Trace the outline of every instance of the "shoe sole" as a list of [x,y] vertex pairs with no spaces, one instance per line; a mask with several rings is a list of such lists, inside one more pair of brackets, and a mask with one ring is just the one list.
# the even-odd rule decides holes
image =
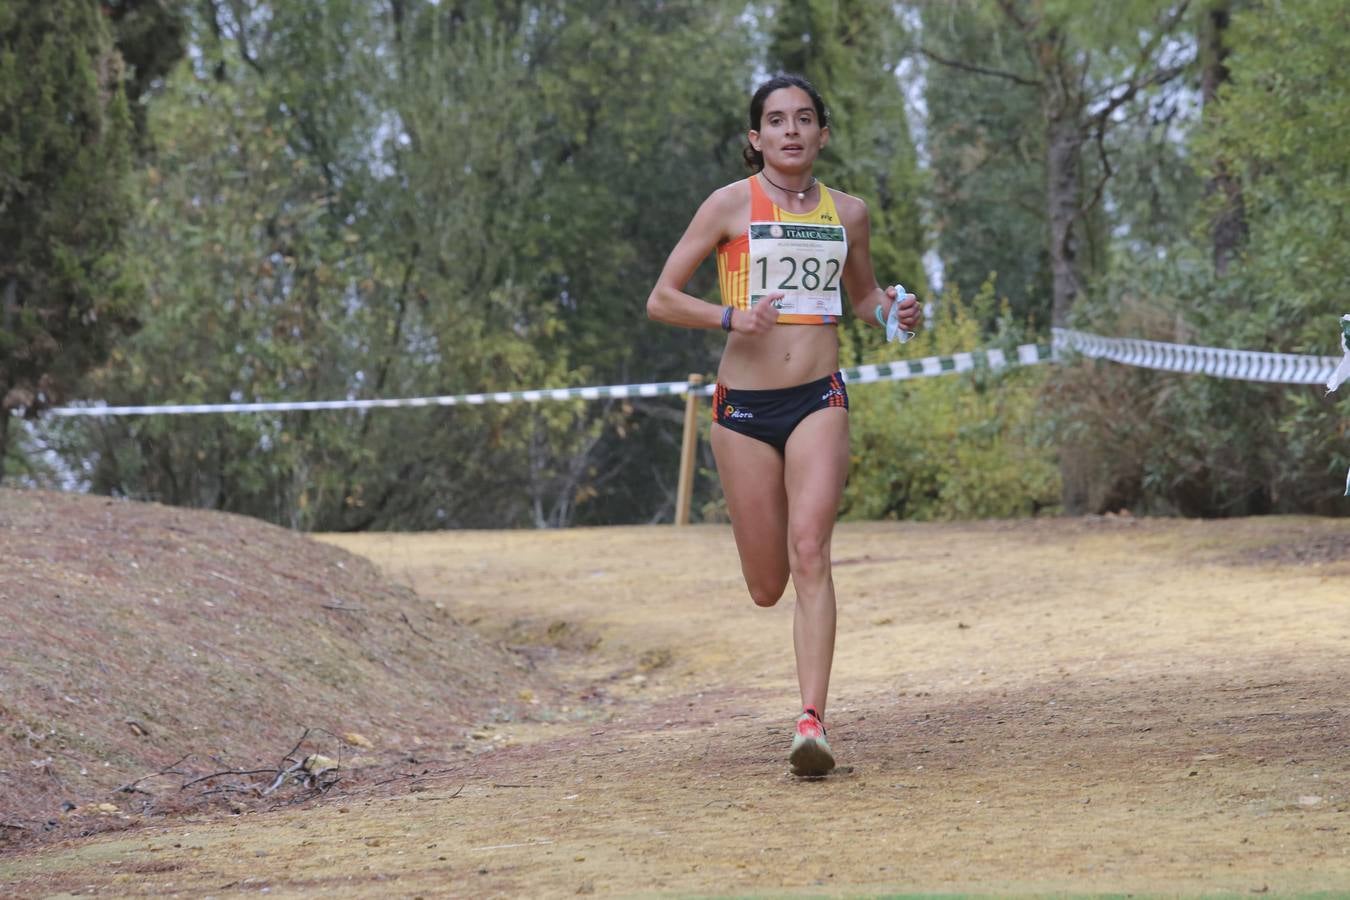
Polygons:
[[826,775],[835,768],[835,762],[831,752],[826,745],[815,739],[806,739],[795,745],[790,752],[789,761],[793,775],[812,777]]

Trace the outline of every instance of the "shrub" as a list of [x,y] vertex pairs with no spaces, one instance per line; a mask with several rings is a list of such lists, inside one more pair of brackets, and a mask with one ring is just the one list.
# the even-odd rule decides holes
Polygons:
[[[852,519],[955,519],[1028,516],[1058,507],[1059,479],[1048,431],[1039,414],[1042,387],[1047,377],[1047,365],[991,370],[984,366],[968,373],[862,385],[851,389],[852,466],[842,505],[843,516]],[[952,289],[942,297],[932,324],[907,345],[873,345],[856,362],[884,362],[995,347],[1012,353],[1018,343],[1026,342],[1026,334],[996,302],[993,282],[987,282],[969,303]],[[981,334],[980,322],[995,319],[1000,323],[993,337]]]

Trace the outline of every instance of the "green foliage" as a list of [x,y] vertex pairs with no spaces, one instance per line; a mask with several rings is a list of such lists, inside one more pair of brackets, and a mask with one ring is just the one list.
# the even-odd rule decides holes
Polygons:
[[[89,393],[115,403],[426,395],[668,377],[711,368],[713,344],[706,335],[674,333],[647,322],[640,303],[687,216],[710,189],[736,176],[734,111],[743,105],[750,64],[734,3],[657,4],[643,17],[599,3],[493,5],[451,10],[433,2],[398,4],[392,17],[371,4],[292,0],[265,5],[210,3],[195,8],[189,25],[201,54],[156,96],[149,125],[155,153],[145,174],[135,257],[152,286],[140,311],[148,326],[88,386]],[[90,483],[98,490],[244,512],[299,527],[333,529],[555,524],[649,518],[671,492],[646,474],[652,456],[676,462],[667,422],[610,404],[550,405],[133,420],[51,425],[47,436],[68,460],[94,460]],[[675,86],[658,73],[687,68]]]
[[13,409],[32,414],[58,400],[87,369],[103,361],[115,337],[134,324],[129,303],[137,287],[120,254],[123,224],[131,211],[128,182],[131,166],[131,121],[122,87],[122,65],[98,6],[83,0],[45,0],[0,6],[0,476],[6,454],[5,435]]
[[901,279],[911,291],[927,292],[927,281],[921,261],[924,244],[920,198],[922,186],[905,106],[905,97],[896,70],[904,35],[893,4],[877,0],[813,0],[779,6],[773,17],[770,61],[780,70],[802,74],[822,92],[831,115],[830,141],[821,157],[816,173],[828,185],[863,198],[868,204],[871,223],[871,254],[879,278],[890,283]]
[[[766,70],[799,70],[818,84],[832,108],[832,139],[817,174],[869,203],[877,276],[926,294],[921,254],[935,248],[951,291],[938,305],[938,328],[899,352],[853,322],[841,328],[846,363],[1014,344],[1049,322],[1052,293],[1072,288],[1080,324],[1107,334],[1332,355],[1346,291],[1347,195],[1347,12],[1333,0],[1234,3],[1229,82],[1200,118],[1189,86],[1148,82],[1150,67],[1188,61],[1210,5],[1129,0],[1084,16],[1074,0],[894,4],[865,0],[764,4],[719,0],[483,2],[284,0],[183,3],[0,3],[0,399],[31,413],[65,390],[115,403],[396,396],[670,379],[714,370],[721,335],[650,324],[641,303],[691,213],[712,189],[738,178],[749,88]],[[42,423],[21,470],[31,479],[76,477],[97,490],[244,512],[298,527],[332,529],[544,525],[658,520],[672,508],[681,415],[673,402],[610,403]],[[1342,399],[1307,390],[1150,373],[1103,363],[858,387],[853,421],[857,458],[846,502],[850,517],[1024,515],[1055,504],[1055,456],[1101,507],[1201,514],[1345,508],[1339,496],[1350,451]],[[1241,189],[1250,240],[1223,278],[1213,273],[1209,229],[1217,202],[1203,200],[1219,160]],[[1064,150],[1055,219],[1071,238],[1052,281],[1048,167],[1052,131]],[[927,121],[910,120],[901,72],[923,72]],[[1098,145],[1090,115],[1130,89]],[[693,293],[716,296],[711,262],[694,278]],[[695,505],[715,509],[715,481],[705,472]],[[968,305],[958,298],[997,275],[1002,305],[987,285]],[[924,139],[928,170],[917,164],[911,128]]]
[[[843,502],[843,515],[853,519],[899,518],[921,520],[1026,516],[1055,508],[1059,495],[1058,473],[1038,403],[1046,366],[995,371],[984,368],[966,374],[857,386],[851,393],[852,467]],[[1025,340],[1025,333],[1013,323],[1005,300],[1000,318],[992,282],[987,282],[967,304],[954,289],[944,294],[935,326],[905,345],[905,357],[948,355],[982,346],[1012,348]],[[896,345],[884,345],[870,352],[866,362],[890,361],[897,356]],[[997,319],[1002,327],[992,340],[982,335],[980,322]]]
[[[937,252],[944,267],[944,283],[966,291],[976,289],[994,274],[1016,317],[1045,325],[1049,320],[1050,275],[1045,214],[1045,135],[1037,94],[1032,88],[953,67],[930,63],[927,67],[924,96],[928,111],[927,134],[931,167],[929,193]],[[1019,46],[1019,38],[1002,18],[982,17],[939,4],[925,4],[920,8],[923,43],[932,51],[953,60],[979,59],[1002,70],[1033,76]]]
[[101,0],[100,5],[110,24],[117,49],[127,68],[124,88],[136,126],[137,136],[143,140],[145,136],[147,104],[142,102],[183,57],[186,49],[186,14],[178,5],[160,0]]
[[[1169,212],[1175,224],[1152,231],[1140,229],[1116,245],[1112,276],[1101,284],[1095,301],[1083,307],[1084,326],[1099,332],[1210,346],[1339,356],[1338,321],[1350,281],[1342,250],[1350,236],[1344,213],[1347,196],[1344,147],[1350,135],[1350,81],[1339,62],[1350,47],[1343,4],[1301,0],[1280,5],[1252,4],[1235,13],[1231,33],[1230,77],[1191,143],[1189,180],[1170,170],[1178,188],[1192,197],[1222,159],[1239,184],[1250,239],[1224,278],[1216,275],[1211,261],[1210,226],[1220,198],[1196,205],[1189,224]],[[1229,515],[1300,511],[1343,513],[1344,470],[1350,463],[1350,432],[1343,399],[1316,387],[1275,386],[1128,369],[1110,364],[1084,364],[1057,372],[1052,387],[1057,435],[1064,447],[1077,447],[1093,488],[1089,506],[1192,515]]]
[[[1250,226],[1250,241],[1242,274],[1247,302],[1260,298],[1241,317],[1262,328],[1277,349],[1329,353],[1335,348],[1335,318],[1344,313],[1350,278],[1343,251],[1350,239],[1350,224],[1344,211],[1350,207],[1350,158],[1344,150],[1350,143],[1350,76],[1343,63],[1350,48],[1350,8],[1333,0],[1295,0],[1275,6],[1261,4],[1235,14],[1232,27],[1233,54],[1229,62],[1233,80],[1220,92],[1220,103],[1198,142],[1199,158],[1207,163],[1221,155],[1236,162]],[[1230,305],[1222,315],[1232,316]]]

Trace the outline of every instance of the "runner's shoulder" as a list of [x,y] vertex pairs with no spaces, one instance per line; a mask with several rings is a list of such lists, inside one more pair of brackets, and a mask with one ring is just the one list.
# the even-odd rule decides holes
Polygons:
[[853,195],[832,188],[828,188],[840,218],[846,228],[854,227],[858,225],[865,225],[868,218],[868,209],[865,201]]
[[750,188],[748,179],[741,179],[714,190],[705,202],[720,211],[736,211],[749,205],[750,199]]
[[730,240],[744,231],[744,224],[748,219],[751,199],[748,179],[740,179],[713,191],[704,202],[703,209],[712,215],[719,224],[722,240]]

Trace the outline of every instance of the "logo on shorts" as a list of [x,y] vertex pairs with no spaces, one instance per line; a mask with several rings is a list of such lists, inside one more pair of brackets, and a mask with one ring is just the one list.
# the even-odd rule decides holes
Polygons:
[[724,417],[735,419],[754,419],[754,414],[748,410],[738,409],[731,405],[725,407]]
[[839,397],[843,396],[843,390],[836,388],[831,388],[820,397],[821,401],[827,401],[835,397]]

